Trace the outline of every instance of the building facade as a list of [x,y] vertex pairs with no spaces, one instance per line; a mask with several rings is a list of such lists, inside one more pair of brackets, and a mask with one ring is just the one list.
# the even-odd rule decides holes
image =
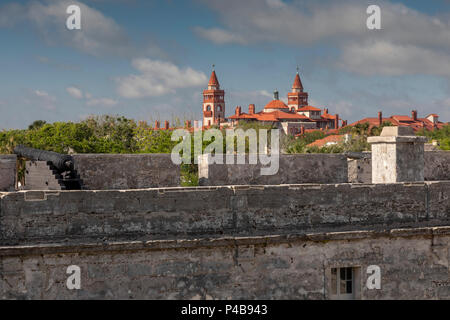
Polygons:
[[220,90],[220,85],[215,72],[213,69],[208,85],[208,88],[203,91],[203,125],[206,126],[216,125],[220,125],[220,123],[225,121],[225,100],[224,98],[225,94],[224,90]]
[[282,130],[287,134],[300,134],[304,130],[325,129],[335,129],[339,128],[339,116],[329,114],[326,108],[322,109],[308,105],[308,93],[304,90],[298,71],[295,76],[291,90],[287,95],[287,104],[280,99],[278,91],[275,89],[273,100],[266,104],[262,111],[256,113],[254,104],[249,105],[248,113],[242,112],[241,106],[237,106],[234,115],[227,118],[232,127],[236,125],[241,121],[252,122],[259,122],[274,125]]

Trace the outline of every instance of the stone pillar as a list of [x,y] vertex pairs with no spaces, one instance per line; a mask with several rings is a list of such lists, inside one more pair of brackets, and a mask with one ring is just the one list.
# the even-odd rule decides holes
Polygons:
[[0,191],[15,191],[16,177],[17,157],[14,153],[14,155],[0,155]]
[[412,127],[384,127],[380,136],[373,137],[369,137],[368,141],[372,146],[372,183],[392,183],[401,182],[424,181],[424,145],[427,137],[415,136]]

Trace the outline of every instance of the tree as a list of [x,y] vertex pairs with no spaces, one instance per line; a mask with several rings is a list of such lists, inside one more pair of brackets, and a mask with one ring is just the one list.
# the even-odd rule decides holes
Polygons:
[[42,120],[37,120],[35,121],[31,124],[28,126],[28,130],[32,130],[41,128],[45,123],[46,125],[46,121]]

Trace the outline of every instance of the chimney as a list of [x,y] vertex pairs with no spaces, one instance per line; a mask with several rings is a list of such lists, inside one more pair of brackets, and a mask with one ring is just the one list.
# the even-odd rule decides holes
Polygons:
[[249,107],[249,114],[254,114],[255,112],[255,105],[254,104],[250,104]]
[[335,129],[338,129],[339,127],[339,116],[337,113],[335,116]]
[[169,128],[169,121],[166,120],[165,123],[165,127],[164,125],[165,130],[168,130]]
[[324,114],[328,114],[328,108],[325,108],[324,110]]
[[378,113],[378,125],[381,126],[382,124],[382,113],[380,110]]
[[347,126],[347,120],[343,120],[342,124],[342,128],[343,127]]
[[237,106],[235,110],[235,115],[240,116],[241,114],[241,107],[239,106]]
[[412,119],[415,121],[417,121],[417,110],[412,110]]
[[155,121],[155,130],[159,129],[160,127],[160,122],[159,121]]

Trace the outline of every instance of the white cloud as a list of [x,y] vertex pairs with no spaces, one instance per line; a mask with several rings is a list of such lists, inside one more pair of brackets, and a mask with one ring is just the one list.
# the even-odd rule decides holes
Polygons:
[[82,99],[83,97],[83,92],[79,89],[75,87],[69,87],[65,89],[69,94],[69,95],[77,99]]
[[116,106],[118,103],[118,101],[110,98],[95,98],[87,101],[86,105],[89,106],[111,107]]
[[[77,49],[83,52],[96,56],[108,54],[124,55],[130,52],[131,47],[127,36],[123,29],[112,19],[107,17],[97,10],[75,0],[63,0],[59,1],[44,0],[40,1],[31,1],[24,5],[14,4],[6,4],[0,8],[0,27],[10,27],[28,22],[49,44],[66,45]],[[81,30],[73,31],[67,30],[65,23],[67,18],[66,9],[69,5],[76,5],[80,6],[81,12]]]
[[182,69],[172,63],[163,61],[147,59],[133,59],[132,66],[141,73],[140,74],[117,78],[117,91],[122,97],[129,98],[138,98],[155,96],[159,96],[175,92],[175,89],[200,86],[206,84],[207,78],[204,73],[193,69],[189,67]]
[[95,98],[92,94],[88,93],[83,94],[83,92],[81,89],[74,87],[69,87],[65,89],[71,96],[77,99],[85,99],[86,103],[87,106],[92,107],[113,107],[117,105],[118,101],[114,99],[110,98],[102,97],[104,98]]
[[36,96],[46,101],[52,102],[56,101],[56,98],[53,96],[52,96],[45,91],[37,90],[34,91],[35,96]]
[[393,76],[409,74],[421,74],[450,76],[450,53],[409,45],[403,45],[382,41],[378,41],[373,43],[354,43],[343,48],[341,57],[338,61],[338,66],[349,71],[365,75],[384,75]]
[[350,72],[366,75],[381,75],[428,74],[442,76],[450,76],[450,18],[441,14],[430,15],[408,8],[405,4],[381,1],[377,3],[381,8],[381,22],[382,30],[368,30],[366,26],[367,12],[366,14],[367,3],[356,0],[333,1],[329,0],[310,2],[306,1],[258,0],[248,0],[244,2],[239,0],[204,0],[203,2],[218,14],[224,28],[212,28],[198,27],[194,29],[197,35],[217,44],[235,43],[244,45],[261,43],[265,45],[279,43],[295,47],[302,47],[318,44],[327,45],[337,49],[336,66]]
[[[282,43],[295,46],[314,43],[326,39],[332,39],[338,36],[363,34],[365,30],[365,9],[363,5],[353,1],[346,3],[330,1],[323,2],[302,2],[296,1],[289,3],[278,0],[269,0],[265,1],[255,0],[248,0],[244,2],[239,0],[224,1],[220,0],[204,0],[203,2],[218,13],[228,30],[214,28],[209,30],[219,30],[228,36],[223,38],[231,43],[263,43],[267,42]],[[200,36],[209,36],[210,34],[203,28]]]

